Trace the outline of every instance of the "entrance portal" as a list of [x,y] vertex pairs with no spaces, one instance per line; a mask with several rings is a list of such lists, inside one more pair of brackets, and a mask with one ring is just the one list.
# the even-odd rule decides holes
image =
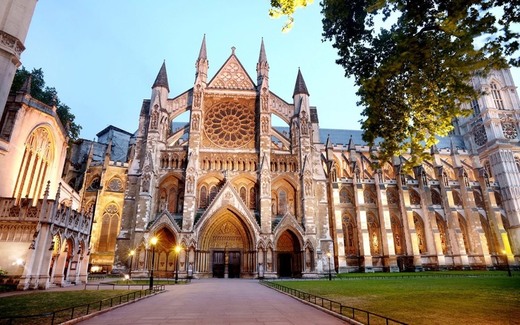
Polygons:
[[220,278],[225,278],[226,272],[227,271],[228,278],[240,278],[240,259],[241,255],[239,251],[231,251],[227,252],[221,251],[214,251],[213,254],[213,264],[212,269],[213,277]]
[[302,265],[302,254],[299,241],[296,235],[292,231],[287,230],[279,237],[277,245],[277,269],[279,277],[301,277]]
[[280,253],[278,255],[278,259],[279,271],[278,273],[280,277],[292,277],[293,274],[292,269],[292,255],[294,254],[288,253]]

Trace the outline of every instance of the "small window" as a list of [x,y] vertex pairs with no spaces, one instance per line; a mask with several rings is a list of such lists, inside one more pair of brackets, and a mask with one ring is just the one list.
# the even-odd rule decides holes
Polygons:
[[473,111],[473,115],[476,116],[480,114],[480,108],[478,100],[477,101],[476,99],[471,101],[471,107]]
[[505,109],[503,101],[501,96],[501,92],[500,91],[495,83],[492,83],[491,86],[491,92],[495,105],[496,108],[502,110],[504,110]]

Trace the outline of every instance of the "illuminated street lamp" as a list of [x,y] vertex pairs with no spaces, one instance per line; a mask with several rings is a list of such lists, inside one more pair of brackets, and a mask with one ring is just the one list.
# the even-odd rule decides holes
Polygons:
[[129,274],[129,278],[131,278],[131,275],[133,263],[133,257],[135,254],[135,250],[131,250],[129,253],[130,261]]
[[178,282],[178,278],[179,262],[179,255],[182,248],[180,245],[176,245],[174,248],[174,250],[176,258],[176,262],[175,277],[175,284],[179,283]]
[[154,265],[155,247],[156,245],[158,240],[155,236],[151,238],[150,243],[152,246],[152,258],[151,269],[149,287],[150,291],[154,290],[153,289],[153,275]]
[[502,250],[502,252],[504,255],[507,269],[508,273],[509,278],[510,277],[512,276],[510,266],[508,261],[508,257],[505,250]]
[[331,274],[331,254],[330,252],[326,252],[328,253],[326,254],[328,258],[328,273],[329,281],[333,280],[332,279]]

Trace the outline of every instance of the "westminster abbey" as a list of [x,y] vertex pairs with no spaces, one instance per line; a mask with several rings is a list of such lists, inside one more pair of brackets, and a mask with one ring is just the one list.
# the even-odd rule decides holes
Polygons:
[[[19,288],[40,288],[86,281],[88,273],[124,272],[147,277],[152,269],[158,277],[192,277],[243,278],[318,277],[327,272],[396,272],[456,269],[501,269],[508,263],[518,268],[520,256],[520,101],[509,70],[493,71],[485,78],[475,77],[471,83],[485,95],[465,106],[473,115],[454,121],[454,132],[429,149],[429,159],[409,172],[402,168],[408,158],[405,154],[375,170],[372,158],[379,148],[369,146],[361,139],[361,131],[320,129],[318,108],[312,105],[302,71],[296,71],[292,100],[286,101],[290,94],[277,94],[270,88],[268,56],[262,40],[253,81],[233,49],[218,71],[210,77],[205,37],[196,58],[194,86],[179,94],[170,94],[165,62],[152,85],[151,97],[141,102],[136,133],[110,126],[99,132],[97,141],[79,140],[66,149],[66,130],[56,117],[56,110],[31,98],[27,83],[19,93],[9,95],[0,123],[0,168],[4,174],[0,189],[0,260],[9,261],[3,268],[19,276]],[[285,122],[285,126],[273,126],[274,119]],[[178,117],[189,115],[188,122],[179,122]]]
[[[246,72],[234,50],[213,77],[209,78],[206,45],[203,39],[196,65],[194,86],[182,93],[170,97],[166,65],[162,65],[152,88],[151,97],[143,101],[139,116],[139,127],[135,135],[111,126],[101,132],[97,143],[85,142],[75,157],[88,156],[83,191],[83,206],[95,207],[95,221],[92,233],[91,270],[105,272],[116,270],[144,275],[152,268],[162,276],[170,276],[177,270],[183,276],[206,277],[315,277],[327,272],[393,272],[452,269],[498,269],[508,263],[516,265],[520,250],[520,151],[518,134],[520,102],[509,70],[494,71],[486,79],[474,78],[473,85],[487,94],[468,105],[474,115],[456,121],[454,133],[430,149],[430,158],[408,174],[402,167],[408,157],[398,157],[375,171],[370,154],[378,147],[368,147],[361,139],[361,131],[320,129],[317,108],[313,106],[301,71],[297,71],[291,103],[286,101],[269,87],[269,65],[263,40],[260,45],[256,81]],[[175,118],[189,111],[189,123],[177,123]],[[272,126],[274,116],[285,122],[285,127]],[[151,237],[157,237],[157,245],[151,244]]]

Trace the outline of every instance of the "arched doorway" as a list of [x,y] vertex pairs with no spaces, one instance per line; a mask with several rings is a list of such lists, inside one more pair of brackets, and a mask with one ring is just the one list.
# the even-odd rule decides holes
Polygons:
[[[178,244],[175,236],[171,230],[165,227],[155,231],[154,236],[157,237],[157,244],[155,248],[155,256],[153,269],[157,277],[173,278],[175,271],[177,265],[176,260],[178,257],[173,248]],[[151,259],[151,252],[150,255]]]
[[302,264],[301,251],[301,246],[299,241],[295,234],[289,230],[285,230],[280,236],[277,242],[276,248],[277,252],[277,269],[279,277],[301,277]]
[[196,270],[199,274],[217,278],[237,278],[245,276],[250,276],[254,273],[256,262],[256,256],[251,233],[248,226],[241,217],[230,210],[226,210],[214,215],[203,229],[199,238],[201,250],[197,252]]

